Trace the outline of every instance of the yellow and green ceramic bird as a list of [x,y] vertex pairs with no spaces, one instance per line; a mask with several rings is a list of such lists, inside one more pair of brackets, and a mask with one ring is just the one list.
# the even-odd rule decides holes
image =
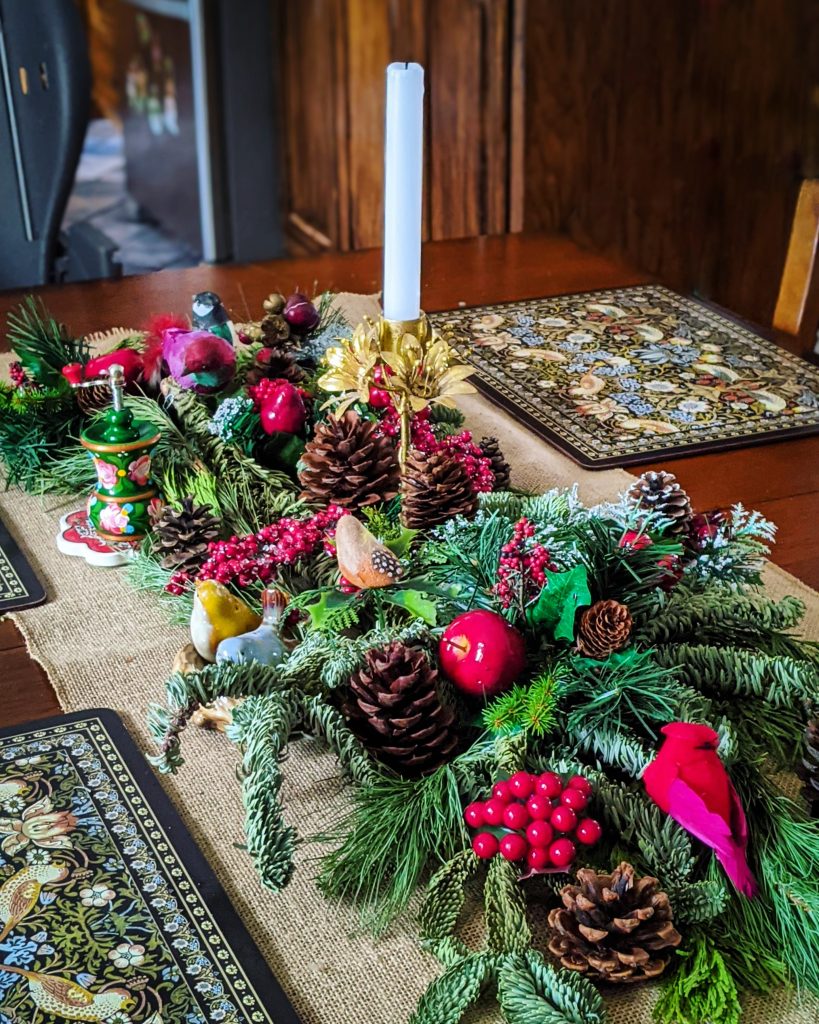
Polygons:
[[119,1011],[126,1012],[136,1006],[136,1001],[127,989],[120,987],[113,987],[96,994],[67,979],[54,975],[31,971],[16,967],[0,964],[0,970],[19,975],[27,980],[31,997],[40,1013],[53,1015],[67,1021],[96,1022],[106,1022]]
[[191,623],[191,640],[196,650],[202,658],[210,662],[214,662],[217,645],[224,639],[246,633],[258,627],[262,618],[254,612],[242,601],[221,584],[211,580],[197,581]]
[[51,863],[47,864],[32,864],[22,869],[5,881],[0,889],[0,920],[3,926],[0,932],[0,941],[4,940],[8,935],[33,909],[37,904],[43,885],[62,881],[68,876],[69,870],[64,864]]

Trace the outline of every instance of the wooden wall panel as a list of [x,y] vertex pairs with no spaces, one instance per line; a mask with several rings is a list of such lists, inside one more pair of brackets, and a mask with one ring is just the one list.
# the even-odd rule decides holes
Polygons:
[[671,0],[651,5],[642,0],[532,0],[526,8],[525,227],[566,232],[585,245],[618,253],[679,288],[698,291],[755,320],[770,323],[800,179],[819,172],[819,5],[813,0]]

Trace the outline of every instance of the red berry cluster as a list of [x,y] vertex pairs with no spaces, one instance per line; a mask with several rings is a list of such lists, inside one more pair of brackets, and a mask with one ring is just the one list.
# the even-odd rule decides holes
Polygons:
[[232,536],[228,541],[215,541],[208,546],[209,557],[199,571],[198,579],[211,579],[223,584],[235,583],[242,588],[259,581],[265,584],[276,578],[277,568],[313,556],[321,546],[328,555],[335,555],[332,542],[337,522],[348,510],[331,504],[327,509],[301,520],[285,517],[253,534],[242,537]]
[[9,376],[12,384],[17,388],[25,388],[29,386],[30,381],[20,361],[14,361],[9,366]]
[[[495,480],[490,461],[473,441],[471,431],[466,431],[453,435],[448,435],[439,440],[435,435],[429,420],[429,410],[426,409],[414,416],[411,425],[411,446],[424,453],[446,452],[463,467],[476,493],[487,493],[493,490]],[[400,422],[397,412],[390,408],[380,421],[380,432],[388,436],[398,436],[400,429]]]
[[498,579],[493,589],[504,609],[517,602],[522,609],[539,594],[546,581],[546,571],[553,571],[557,568],[551,561],[549,551],[541,544],[534,540],[535,526],[525,517],[515,523],[512,539],[502,547],[497,575]]
[[[265,400],[275,395],[282,385],[286,385],[291,386],[289,382],[281,378],[262,378],[257,384],[249,386],[247,390],[249,396],[253,401],[257,412],[265,401]],[[310,394],[302,388],[296,388],[301,397],[306,400],[311,398]]]
[[[547,771],[538,776],[520,770],[507,779],[494,784],[490,800],[468,804],[463,815],[470,828],[478,830],[471,846],[478,857],[488,860],[498,854],[512,862],[524,861],[531,871],[566,871],[575,860],[577,843],[588,846],[596,844],[602,836],[602,828],[596,820],[583,816],[593,793],[592,785],[584,776],[572,776],[565,785],[557,773]],[[487,826],[502,832],[500,839],[492,832],[483,830]]]
[[180,596],[188,589],[191,582],[191,576],[186,570],[177,570],[173,574],[164,587],[165,592],[169,593],[175,596]]

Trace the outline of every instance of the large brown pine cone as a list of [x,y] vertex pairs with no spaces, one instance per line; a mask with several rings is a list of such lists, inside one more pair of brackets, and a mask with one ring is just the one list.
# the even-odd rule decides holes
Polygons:
[[670,534],[677,535],[685,532],[692,515],[692,508],[688,496],[677,481],[673,474],[662,471],[646,471],[630,488],[628,494],[640,508],[658,513],[672,522],[666,531]]
[[356,509],[389,500],[397,495],[399,484],[399,470],[395,442],[390,438],[376,434],[377,424],[362,418],[352,410],[347,410],[339,419],[332,417],[325,423],[318,424],[313,437],[307,444],[300,464],[299,479],[303,489],[302,498],[323,503],[333,503],[346,508]]
[[192,497],[185,497],[182,502],[182,507],[178,510],[166,505],[153,531],[154,550],[160,555],[160,563],[163,568],[190,572],[198,568],[207,558],[209,544],[221,537],[221,524],[219,519],[213,515],[210,506],[204,505],[196,506]]
[[481,438],[479,446],[484,456],[490,460],[492,471],[494,475],[494,490],[508,490],[510,486],[510,467],[502,452],[497,437],[492,436]]
[[463,467],[449,452],[424,453],[413,449],[408,456],[401,482],[402,507],[401,512],[401,521],[407,528],[422,529],[433,527],[456,515],[473,516],[478,507],[477,496]]
[[452,755],[458,744],[453,712],[441,704],[437,691],[438,671],[430,665],[424,652],[396,641],[384,648],[367,651],[364,666],[352,675],[342,711],[361,740],[377,757],[392,767],[406,774],[420,774],[435,769]]
[[577,871],[578,885],[565,885],[560,892],[563,906],[551,910],[548,919],[550,933],[549,950],[565,968],[585,974],[592,979],[617,983],[633,983],[656,977],[664,971],[670,959],[672,950],[680,943],[681,937],[674,927],[671,905],[667,894],[659,890],[657,879],[649,877],[636,879],[633,867],[622,862],[612,874],[599,874],[589,867]]
[[813,718],[808,722],[805,734],[803,755],[797,773],[804,783],[802,793],[808,805],[810,815],[814,818],[819,818],[819,718]]
[[277,346],[271,346],[260,349],[256,354],[254,363],[247,374],[247,383],[256,385],[262,378],[282,379],[294,384],[302,383],[306,373],[296,360],[293,353],[285,348]]
[[590,658],[603,659],[626,646],[631,634],[633,623],[628,607],[614,600],[603,600],[595,603],[585,610],[581,616],[576,639],[577,647],[580,652]]

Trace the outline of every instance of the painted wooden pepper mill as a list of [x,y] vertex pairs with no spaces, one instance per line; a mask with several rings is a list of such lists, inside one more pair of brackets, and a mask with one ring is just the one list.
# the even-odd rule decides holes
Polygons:
[[151,453],[161,434],[148,422],[135,419],[132,412],[123,405],[124,374],[121,366],[114,364],[109,367],[108,376],[112,394],[112,405],[105,415],[82,431],[80,441],[93,458],[97,476],[97,486],[88,499],[86,516],[100,538],[106,541],[139,541],[149,532],[152,518],[161,510],[162,504],[158,489],[151,476]]

